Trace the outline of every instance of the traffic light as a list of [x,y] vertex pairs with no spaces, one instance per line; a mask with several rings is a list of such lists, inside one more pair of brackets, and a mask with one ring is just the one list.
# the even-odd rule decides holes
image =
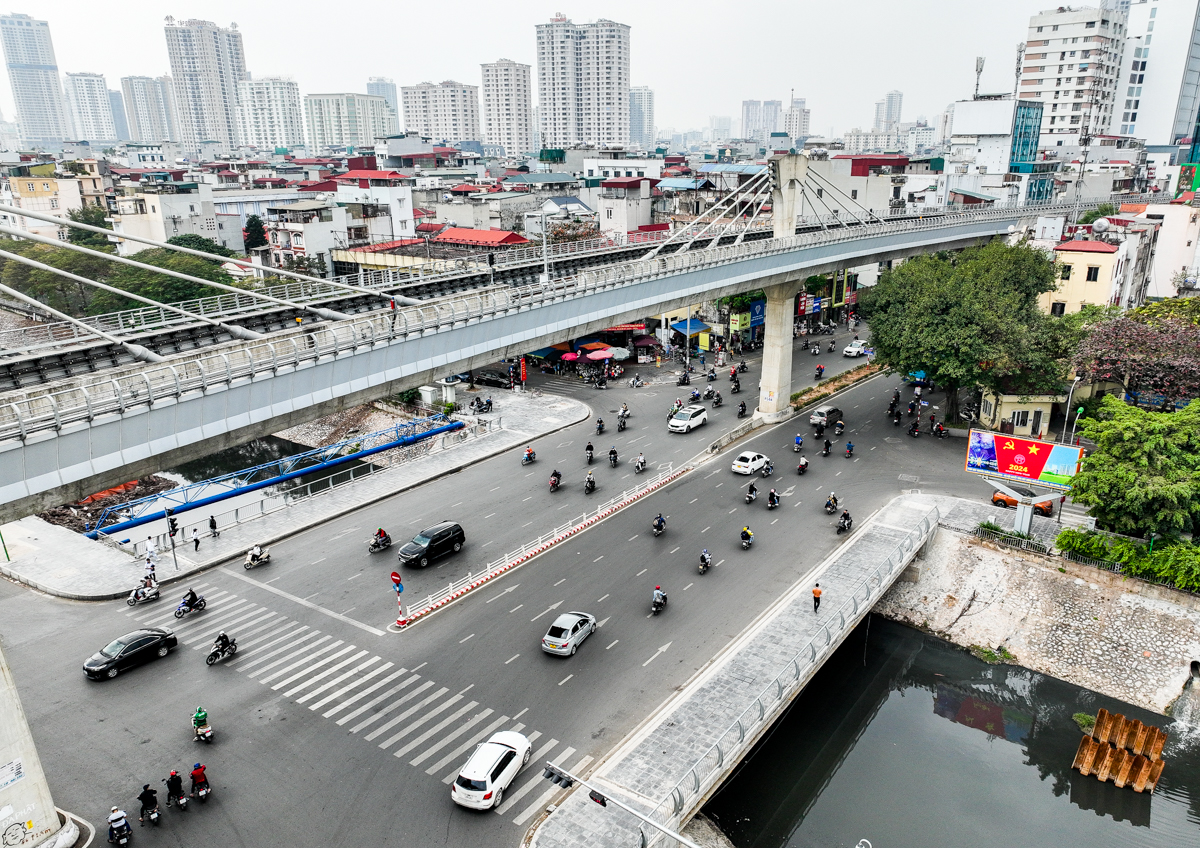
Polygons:
[[548,764],[543,774],[543,777],[563,788],[568,788],[574,785],[575,780],[571,777],[563,770],[552,764]]
[[589,798],[602,807],[607,807],[607,800],[605,796],[594,790],[589,791]]
[[177,534],[178,528],[177,519],[172,514],[172,509],[169,508],[165,510],[168,517],[168,523],[169,535],[172,539]]

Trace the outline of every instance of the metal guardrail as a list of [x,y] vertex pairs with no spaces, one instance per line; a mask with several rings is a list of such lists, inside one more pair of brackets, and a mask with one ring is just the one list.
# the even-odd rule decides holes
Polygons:
[[637,487],[628,489],[600,505],[596,510],[569,521],[489,563],[480,572],[469,572],[465,577],[449,583],[445,589],[430,594],[410,608],[407,623],[411,624],[416,619],[443,606],[482,584],[540,553],[554,544],[618,508],[658,489],[692,469],[690,464],[658,474]]
[[65,389],[49,384],[0,395],[0,440],[26,439],[29,434],[128,410],[137,406],[152,406],[156,400],[174,398],[286,368],[298,368],[303,364],[434,332],[669,276],[814,247],[901,233],[926,233],[971,223],[1008,218],[1015,212],[1072,211],[1075,205],[1001,208],[892,223],[869,224],[665,255],[587,270],[570,277],[516,287],[490,290],[366,315],[353,319],[282,331],[265,340],[177,356],[164,364],[126,366],[93,376],[70,378]]
[[[850,592],[849,600],[840,605],[828,620],[837,624],[828,624],[794,654],[756,697],[700,757],[649,815],[661,824],[669,827],[678,823],[694,801],[702,798],[725,778],[726,764],[735,764],[757,743],[760,730],[769,727],[807,681],[806,671],[813,673],[837,647],[836,638],[854,624],[855,618],[866,612],[891,584],[888,578],[896,574],[936,530],[940,512],[935,505],[918,524],[915,537],[911,532],[874,572],[865,576]],[[662,834],[647,835],[645,844],[652,847],[666,839]]]
[[973,533],[976,537],[1017,549],[1049,554],[1050,546],[1035,539],[1027,539],[1011,534],[991,530],[981,527],[976,527]]

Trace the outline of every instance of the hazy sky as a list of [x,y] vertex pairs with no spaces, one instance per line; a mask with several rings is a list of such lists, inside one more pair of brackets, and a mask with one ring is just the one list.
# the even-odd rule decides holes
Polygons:
[[[219,0],[187,4],[125,0],[115,4],[62,0],[54,3],[5,4],[0,10],[49,20],[60,71],[105,73],[109,89],[120,89],[119,77],[168,73],[163,16],[204,18],[225,26],[235,21],[243,34],[248,69],[254,76],[287,74],[297,80],[302,92],[365,91],[368,76],[390,76],[399,85],[448,79],[479,85],[480,63],[505,58],[533,65],[536,86],[535,27],[560,10],[578,24],[604,17],[631,26],[633,85],[650,85],[656,92],[656,125],[681,130],[706,127],[709,115],[728,115],[738,122],[742,99],[788,99],[789,89],[808,100],[814,134],[871,126],[874,102],[892,88],[904,91],[903,119],[932,118],[950,102],[972,95],[975,56],[985,56],[984,91],[1012,90],[1016,45],[1026,37],[1028,16],[1054,3],[1016,0],[1000,3],[975,0],[911,0],[902,4],[881,0],[797,1],[770,3],[711,2],[671,3],[622,0],[607,2],[503,3],[492,0],[456,0],[448,4],[361,0],[345,4],[296,0],[288,4]],[[15,113],[7,78],[0,86],[0,102],[7,120]]]

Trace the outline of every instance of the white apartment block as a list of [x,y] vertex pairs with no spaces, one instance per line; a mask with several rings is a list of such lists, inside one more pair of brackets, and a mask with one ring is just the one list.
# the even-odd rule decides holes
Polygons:
[[512,156],[530,152],[536,148],[533,134],[531,66],[501,58],[498,62],[482,64],[483,130],[483,139],[486,143],[503,145],[506,155]]
[[355,93],[307,94],[304,99],[305,118],[311,155],[315,155],[323,148],[338,146],[373,147],[376,139],[396,134],[398,130],[396,116],[384,97]]
[[873,128],[877,132],[889,132],[897,130],[901,119],[903,93],[896,89],[887,93],[884,99],[876,102]]
[[117,133],[105,78],[102,74],[86,73],[66,73],[63,82],[64,93],[70,114],[74,140],[103,141],[116,141]]
[[1019,98],[1039,100],[1046,104],[1041,125],[1040,146],[1046,147],[1079,145],[1081,136],[1092,136],[1111,133],[1115,116],[1119,119],[1118,90],[1124,93],[1119,76],[1123,61],[1127,32],[1127,14],[1117,9],[1060,7],[1031,16],[1019,85]]
[[0,15],[0,36],[23,139],[29,144],[54,147],[71,135],[70,121],[60,83],[54,50],[47,22],[22,14]]
[[580,143],[623,147],[629,143],[629,83],[630,49],[629,26],[603,19],[578,26],[560,14],[546,24],[537,25],[539,120],[540,145],[555,148]]
[[1200,106],[1200,4],[1197,0],[1136,0],[1129,8],[1125,55],[1118,82],[1117,100],[1112,125],[1113,131],[1144,138],[1149,145],[1171,145],[1193,135]]
[[858,127],[844,132],[842,138],[845,153],[852,154],[871,152],[896,151],[900,150],[904,143],[897,132],[864,131]]
[[136,142],[157,144],[166,141],[179,141],[179,133],[175,113],[171,78],[165,75],[158,78],[135,76],[121,78],[122,91],[131,139]]
[[793,98],[789,109],[784,111],[782,117],[782,129],[791,139],[804,138],[810,137],[811,111],[806,106],[806,100],[802,98]]
[[763,145],[771,133],[778,130],[780,115],[782,108],[782,101],[774,100],[763,101],[753,100],[747,100],[742,103],[741,129],[740,134],[742,138],[758,140]]
[[425,82],[418,85],[401,87],[401,99],[405,131],[418,131],[421,136],[430,138],[437,142],[456,142],[470,140],[478,141],[482,139],[479,109],[479,87],[449,80],[436,84]]
[[192,20],[177,22],[168,16],[165,31],[181,140],[188,149],[196,150],[203,141],[214,141],[227,148],[237,147],[239,141],[238,112],[238,82],[248,78],[241,34],[234,25],[224,29],[208,21]]
[[630,115],[630,146],[639,150],[653,151],[655,144],[655,93],[649,86],[634,86],[629,89]]
[[243,80],[239,83],[238,90],[241,144],[263,149],[273,149],[279,147],[295,147],[304,145],[304,118],[299,86],[294,80],[284,77],[263,77],[254,79]]
[[397,87],[391,78],[381,77],[369,77],[367,87],[367,94],[384,97],[390,107],[399,117],[400,111],[400,105]]

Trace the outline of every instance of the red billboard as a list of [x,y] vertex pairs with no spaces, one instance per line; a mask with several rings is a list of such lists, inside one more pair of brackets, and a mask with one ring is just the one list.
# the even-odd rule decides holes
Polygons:
[[1062,491],[1069,491],[1082,459],[1083,449],[1077,446],[1060,444],[987,431],[971,429],[969,433],[965,472],[1015,481],[1022,481]]

